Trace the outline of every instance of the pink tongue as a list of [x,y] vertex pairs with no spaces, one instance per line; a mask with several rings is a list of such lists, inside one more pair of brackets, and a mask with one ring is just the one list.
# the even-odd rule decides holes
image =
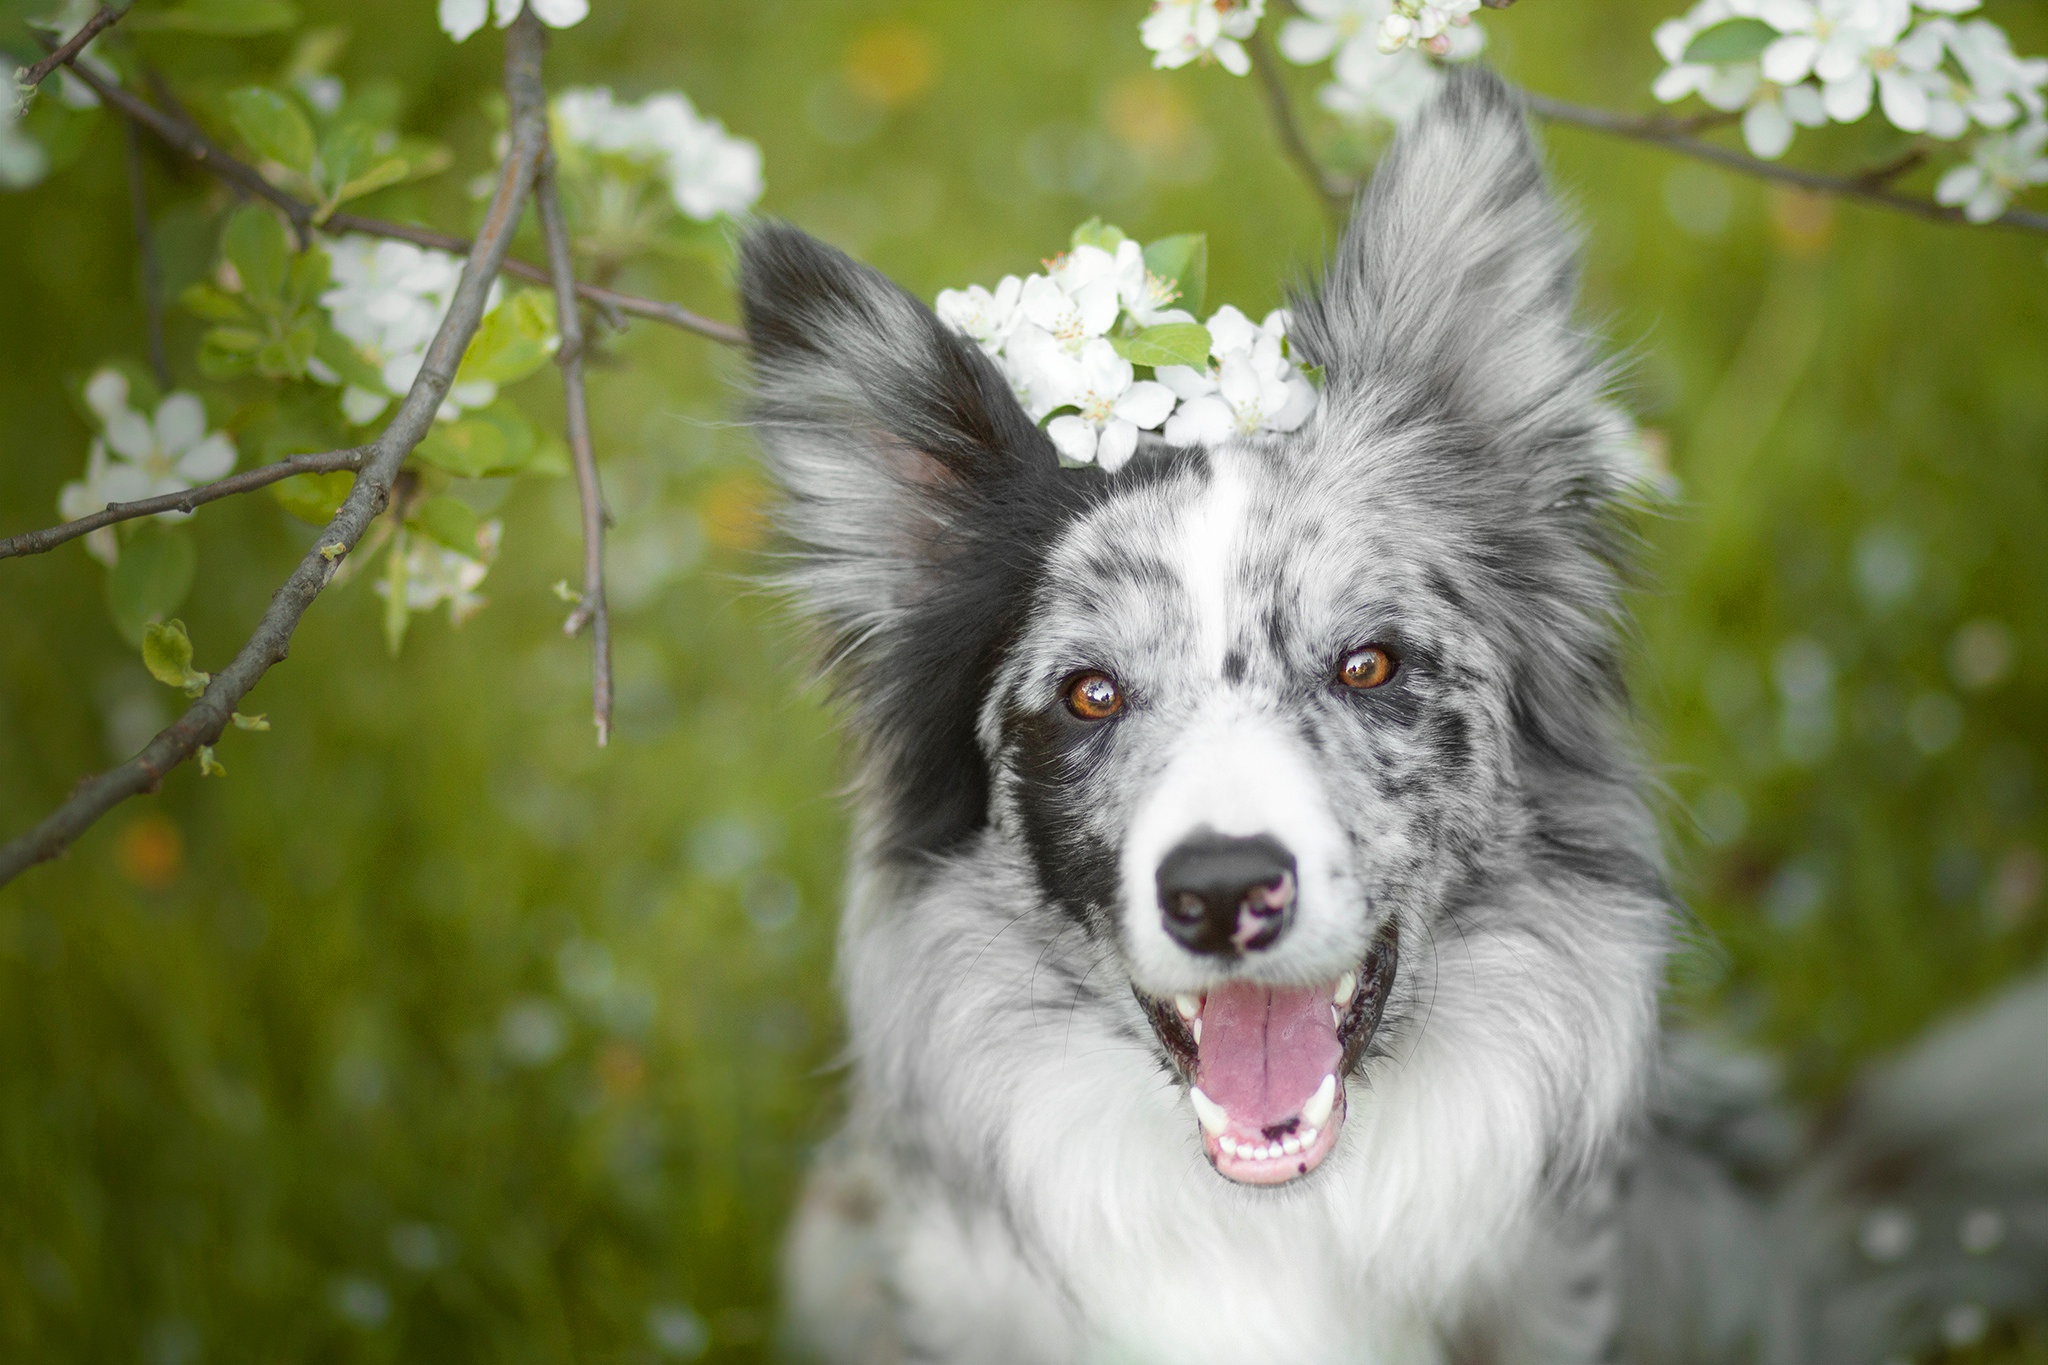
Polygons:
[[1230,1114],[1233,1129],[1256,1130],[1282,1124],[1296,1116],[1327,1074],[1335,1071],[1343,1053],[1337,1038],[1328,987],[1273,988],[1253,983],[1233,982],[1210,990],[1202,1012],[1196,1085]]

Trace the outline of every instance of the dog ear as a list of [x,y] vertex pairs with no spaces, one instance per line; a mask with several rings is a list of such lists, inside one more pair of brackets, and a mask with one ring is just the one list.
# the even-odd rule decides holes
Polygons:
[[1557,422],[1580,425],[1603,408],[1608,377],[1589,341],[1574,325],[1578,236],[1551,196],[1520,100],[1497,76],[1482,67],[1452,69],[1440,94],[1392,147],[1364,192],[1316,295],[1299,302],[1292,336],[1306,358],[1324,369],[1326,399],[1335,415],[1372,413],[1391,422],[1434,416],[1472,425],[1485,439],[1550,445]]
[[979,825],[985,811],[985,779],[973,729],[983,680],[1021,603],[1025,574],[1078,490],[1059,468],[1055,447],[1024,412],[1003,377],[975,344],[944,326],[931,310],[873,270],[791,227],[772,224],[751,230],[741,243],[738,280],[756,376],[753,415],[767,463],[785,493],[778,520],[790,550],[781,580],[801,612],[821,628],[829,675],[852,705],[854,726],[902,807],[884,842],[928,852]]

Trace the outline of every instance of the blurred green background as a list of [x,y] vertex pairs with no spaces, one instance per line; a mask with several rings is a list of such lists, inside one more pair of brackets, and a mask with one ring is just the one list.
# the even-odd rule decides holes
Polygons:
[[[636,1361],[756,1357],[770,1348],[778,1235],[801,1167],[838,1107],[830,949],[843,831],[840,748],[789,627],[753,586],[762,491],[731,398],[740,358],[693,337],[641,325],[610,348],[592,383],[613,536],[619,712],[613,748],[592,747],[584,644],[563,639],[552,582],[578,573],[575,492],[567,480],[512,488],[488,609],[458,632],[423,618],[394,661],[362,580],[324,596],[252,703],[275,729],[226,739],[220,779],[185,769],[0,894],[0,1358],[87,1361]],[[1804,1094],[1827,1095],[1865,1058],[2042,959],[2048,663],[2048,272],[2041,237],[1948,228],[1787,195],[1637,146],[1561,129],[1548,135],[1559,180],[1590,228],[1589,308],[1634,359],[1631,394],[1676,477],[1677,498],[1645,522],[1637,689],[1697,944],[1674,969],[1678,999],[1783,1054]],[[1097,212],[1142,237],[1207,230],[1213,299],[1262,311],[1327,242],[1321,210],[1277,153],[1254,85],[1213,69],[1154,74],[1136,37],[1141,0],[965,2],[594,0],[592,19],[554,41],[550,81],[683,91],[766,151],[764,207],[872,261],[921,295],[1030,268]],[[144,346],[118,127],[102,119],[71,162],[33,191],[0,197],[0,534],[46,524],[88,441],[62,385]],[[17,832],[176,713],[105,616],[102,569],[77,546],[0,565],[0,834]],[[489,162],[497,35],[450,45],[425,0],[304,0],[308,21],[350,26],[343,77],[393,76],[410,95],[406,124],[458,148],[454,171],[371,202],[369,210],[457,228],[476,212],[463,185]],[[1495,62],[1537,90],[1610,108],[1645,108],[1660,4],[1530,2],[1487,19]],[[202,667],[225,660],[312,535],[259,496],[204,510],[189,623]],[[148,36],[171,79],[269,76],[290,43]],[[198,211],[225,203],[205,178],[151,149],[147,168],[175,278]],[[621,283],[730,317],[720,281],[682,265]],[[2048,49],[2048,14],[2020,0],[1991,0],[2022,52]],[[187,384],[198,323],[172,310],[171,352]],[[519,398],[552,425],[558,400],[539,378]],[[27,53],[22,12],[9,7],[0,46]],[[1857,156],[1853,133],[1813,155]]]

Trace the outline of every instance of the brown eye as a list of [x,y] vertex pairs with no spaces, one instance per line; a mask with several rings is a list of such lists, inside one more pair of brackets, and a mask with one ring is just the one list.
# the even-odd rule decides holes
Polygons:
[[1077,718],[1090,721],[1106,720],[1122,710],[1124,700],[1119,687],[1107,674],[1097,671],[1084,671],[1069,678],[1064,686],[1063,698],[1067,709]]
[[1381,646],[1369,645],[1349,652],[1340,660],[1339,679],[1345,686],[1355,690],[1365,690],[1379,687],[1391,679],[1396,671],[1396,662],[1391,653]]

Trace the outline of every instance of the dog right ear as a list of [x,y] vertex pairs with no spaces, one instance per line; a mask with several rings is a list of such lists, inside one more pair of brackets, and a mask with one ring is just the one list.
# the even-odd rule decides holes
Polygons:
[[835,653],[858,653],[860,644],[942,585],[947,562],[969,548],[973,526],[990,504],[1014,503],[1022,486],[1048,479],[1058,471],[1057,452],[977,346],[943,325],[931,310],[877,272],[794,228],[773,223],[751,230],[740,245],[739,283],[756,376],[753,415],[772,472],[788,495],[780,521],[797,557],[789,579],[801,606],[834,636]]
[[1029,419],[997,369],[975,344],[944,326],[931,310],[878,273],[791,227],[770,224],[750,231],[740,246],[740,291],[755,370],[754,421],[771,471],[785,492],[778,523],[790,545],[781,583],[822,632],[828,673],[852,707],[855,728],[903,801],[881,839],[896,850],[935,851],[980,825],[986,811],[986,779],[974,731],[981,684],[1023,602],[1029,568],[1085,494],[1081,487],[1096,471],[1062,471],[1050,439]]

